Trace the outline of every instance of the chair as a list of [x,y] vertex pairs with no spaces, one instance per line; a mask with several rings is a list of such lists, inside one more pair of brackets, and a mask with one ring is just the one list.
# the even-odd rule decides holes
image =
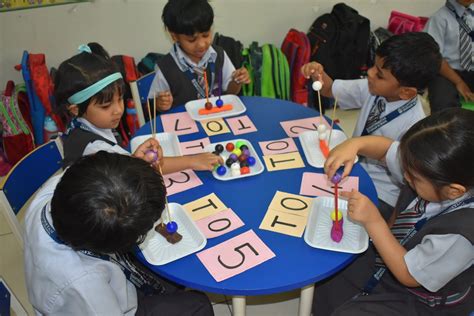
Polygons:
[[135,81],[130,82],[131,91],[137,112],[137,115],[140,127],[146,123],[145,118],[143,110],[143,104],[146,104],[151,85],[155,75],[155,71],[145,75]]
[[0,208],[13,233],[19,242],[23,250],[23,239],[22,228],[17,217],[19,212],[23,208],[30,198],[40,187],[44,183],[56,172],[62,167],[63,152],[61,140],[58,138],[42,145],[38,147],[20,160],[10,171],[6,176],[0,188]]

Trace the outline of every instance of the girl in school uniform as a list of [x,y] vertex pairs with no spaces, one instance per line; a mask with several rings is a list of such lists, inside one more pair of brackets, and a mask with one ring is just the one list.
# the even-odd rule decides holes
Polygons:
[[405,180],[408,185],[402,190],[396,207],[396,211],[389,224],[384,221],[374,204],[360,192],[345,192],[340,194],[348,200],[348,219],[360,223],[367,231],[372,242],[368,251],[337,275],[316,285],[313,309],[314,315],[467,315],[474,310],[474,292],[472,288],[474,281],[474,231],[471,226],[474,221],[474,169],[472,165],[474,158],[474,112],[460,109],[448,109],[421,120],[408,130],[399,143],[380,136],[369,136],[350,139],[333,150],[325,165],[326,172],[330,178],[340,166],[345,165],[343,176],[349,175],[356,154],[385,161],[389,169],[401,182]]
[[[72,113],[73,117],[64,138],[64,164],[68,165],[84,155],[92,154],[102,150],[130,155],[131,154],[120,146],[119,137],[115,130],[119,123],[124,110],[124,105],[122,93],[124,83],[122,77],[111,60],[103,54],[93,52],[88,45],[80,45],[80,53],[63,62],[59,67],[55,79],[55,87],[54,92],[57,111]],[[204,153],[196,155],[177,157],[165,157],[161,160],[163,172],[165,174],[187,169],[200,170],[212,170],[215,164],[222,163],[221,158],[211,153]],[[133,155],[146,160],[154,158],[144,154],[149,150],[153,150],[161,157],[161,149],[156,139],[149,139],[137,148]]]

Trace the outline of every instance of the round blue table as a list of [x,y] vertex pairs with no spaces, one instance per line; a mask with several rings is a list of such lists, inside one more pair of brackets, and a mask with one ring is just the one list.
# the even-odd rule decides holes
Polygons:
[[[314,172],[323,173],[323,169],[311,167],[303,157],[306,167],[269,172],[265,169],[262,174],[231,181],[220,181],[214,178],[211,172],[196,172],[203,185],[170,196],[168,201],[185,204],[209,194],[214,193],[241,218],[245,225],[235,230],[216,238],[208,239],[205,249],[212,247],[244,232],[252,229],[275,254],[275,257],[240,274],[220,282],[216,282],[195,254],[190,255],[165,265],[157,266],[148,264],[140,252],[140,260],[146,264],[150,269],[175,282],[191,288],[215,293],[231,295],[238,297],[278,293],[306,287],[310,290],[305,300],[312,299],[313,284],[332,275],[350,263],[356,256],[352,254],[316,249],[309,246],[303,239],[261,229],[259,227],[277,190],[299,195],[303,172]],[[261,158],[262,152],[257,142],[275,140],[288,137],[279,122],[318,116],[318,111],[287,101],[258,97],[240,97],[248,110],[242,115],[248,115],[256,127],[258,132],[239,135],[229,133],[209,137],[212,143],[240,138],[249,140]],[[359,177],[359,190],[377,204],[376,191],[371,179],[359,163],[355,165],[350,175]],[[180,141],[196,140],[207,136],[198,121],[199,133],[178,136]],[[136,135],[151,134],[149,124],[145,124]],[[171,113],[186,111],[183,105],[170,110]],[[294,138],[302,158],[304,154],[298,138]],[[163,131],[160,118],[157,118],[157,131]]]

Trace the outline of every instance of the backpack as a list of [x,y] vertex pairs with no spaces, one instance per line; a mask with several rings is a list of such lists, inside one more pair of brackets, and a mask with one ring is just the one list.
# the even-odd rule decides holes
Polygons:
[[375,30],[370,32],[369,43],[369,49],[368,53],[367,66],[368,68],[372,67],[375,63],[376,50],[381,44],[383,42],[387,39],[394,35],[392,33],[386,29],[381,27],[380,27]]
[[362,70],[367,68],[366,64],[368,52],[368,47],[370,28],[370,21],[366,18],[358,14],[356,10],[343,3],[335,4],[331,13],[323,14],[314,21],[307,35],[311,45],[311,61],[316,61],[322,64],[327,74],[334,79],[353,79],[360,78]]
[[308,37],[304,33],[294,29],[290,29],[287,34],[281,46],[282,51],[288,60],[291,80],[290,89],[291,100],[304,105],[308,105],[308,99],[307,80],[301,73],[301,67],[310,61],[311,49]]
[[23,116],[23,115],[18,103],[18,96],[26,91],[25,85],[18,85],[13,88],[14,84],[10,81],[7,86],[7,89],[0,96],[0,120],[3,130],[2,138],[5,154],[9,162],[13,165],[17,163],[24,156],[34,149],[34,139],[31,130],[31,128]]
[[253,42],[249,47],[242,52],[244,59],[243,65],[246,67],[251,77],[252,84],[243,86],[243,94],[247,96],[252,96],[252,95],[282,99],[286,100],[290,100],[290,75],[288,62],[286,57],[280,49],[271,44],[265,44],[260,47],[257,42]]
[[241,42],[231,37],[226,36],[216,33],[214,37],[213,44],[219,46],[224,49],[229,58],[236,69],[242,68],[243,59],[242,54],[243,46]]
[[405,13],[399,12],[394,10],[391,13],[389,18],[388,27],[387,27],[390,32],[397,35],[402,34],[408,32],[418,32],[422,31],[424,27],[428,20],[428,18],[424,17],[413,16]]
[[146,56],[142,58],[140,62],[138,63],[137,68],[140,75],[143,76],[154,71],[155,71],[155,66],[158,60],[166,55],[163,54],[151,52],[150,52],[146,54]]

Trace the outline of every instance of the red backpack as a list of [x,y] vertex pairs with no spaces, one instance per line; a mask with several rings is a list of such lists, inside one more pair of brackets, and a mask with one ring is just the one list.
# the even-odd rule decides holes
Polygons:
[[306,34],[295,29],[290,29],[287,34],[281,46],[281,49],[287,58],[289,63],[291,80],[290,91],[292,101],[307,106],[308,100],[307,80],[301,73],[301,67],[310,61],[311,49],[309,40]]

